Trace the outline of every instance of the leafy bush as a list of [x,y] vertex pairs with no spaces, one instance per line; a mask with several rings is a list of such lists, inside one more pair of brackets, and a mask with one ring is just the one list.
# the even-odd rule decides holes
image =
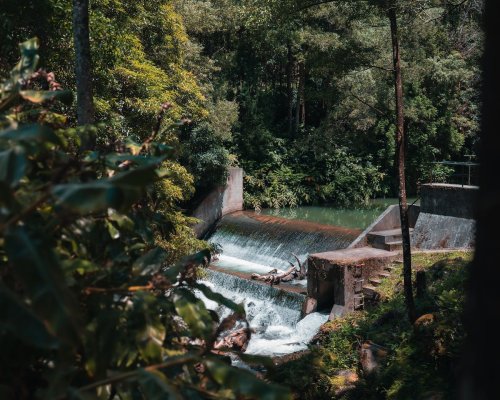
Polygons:
[[222,139],[212,128],[206,121],[193,128],[188,130],[182,138],[182,142],[184,146],[181,159],[191,172],[196,178],[196,187],[201,193],[205,193],[215,186],[224,184],[227,179],[230,162],[230,155],[228,150],[224,147],[224,143]]
[[[71,96],[53,83],[49,91],[34,91],[37,83],[48,85],[48,74],[36,70],[38,42],[31,40],[21,45],[22,58],[8,79],[0,85],[0,306],[0,398],[5,399],[75,399],[242,398],[289,399],[287,390],[259,381],[252,373],[231,367],[225,358],[211,352],[215,338],[238,320],[246,321],[243,308],[197,282],[199,267],[208,264],[211,255],[208,248],[172,264],[166,261],[181,254],[173,245],[186,227],[174,219],[181,217],[174,204],[189,191],[190,182],[178,183],[190,175],[170,161],[171,148],[156,140],[160,135],[161,121],[170,105],[162,106],[151,136],[139,144],[130,140],[116,148],[110,144],[85,152],[81,143],[98,128],[68,129],[53,123],[50,107],[57,100],[70,100]],[[194,288],[233,311],[229,318],[219,321],[193,293]]]
[[280,147],[280,140],[276,141],[277,145],[273,152],[269,152],[269,157],[272,161],[266,166],[258,169],[247,171],[245,183],[245,206],[257,209],[265,207],[294,207],[300,205],[315,203],[329,203],[341,206],[363,205],[376,195],[382,193],[382,182],[384,175],[369,161],[365,161],[349,153],[346,148],[318,142],[322,140],[316,131],[305,139],[297,141],[290,148]]

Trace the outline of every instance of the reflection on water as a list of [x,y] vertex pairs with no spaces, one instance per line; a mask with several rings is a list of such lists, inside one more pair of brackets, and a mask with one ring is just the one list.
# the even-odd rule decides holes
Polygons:
[[[373,200],[366,206],[351,208],[342,208],[330,206],[303,206],[294,208],[274,209],[263,209],[260,214],[275,216],[295,220],[304,220],[324,224],[356,229],[364,229],[370,225],[389,205],[398,204],[398,198],[387,198],[383,199],[377,199]],[[408,203],[412,204],[415,199],[408,199]]]

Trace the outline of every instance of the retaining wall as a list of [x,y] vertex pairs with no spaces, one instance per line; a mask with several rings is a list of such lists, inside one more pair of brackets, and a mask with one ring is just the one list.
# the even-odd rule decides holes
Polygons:
[[426,184],[421,186],[421,213],[416,223],[412,238],[412,247],[431,250],[440,249],[466,249],[473,248],[475,243],[475,223],[474,216],[478,187],[474,186],[446,184]]
[[[367,235],[371,232],[387,230],[399,228],[401,227],[399,205],[391,205],[367,228],[350,244],[348,248],[358,248],[367,246]],[[419,216],[420,208],[418,205],[412,205],[408,207],[409,220],[409,224],[412,229],[414,227]]]
[[230,168],[227,182],[225,186],[218,187],[211,192],[194,211],[192,216],[201,221],[193,227],[196,234],[199,238],[203,237],[216,222],[225,215],[234,212],[243,210],[243,168]]

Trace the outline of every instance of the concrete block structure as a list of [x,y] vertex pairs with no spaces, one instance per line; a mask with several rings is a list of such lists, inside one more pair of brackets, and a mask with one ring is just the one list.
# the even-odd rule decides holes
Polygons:
[[316,300],[316,306],[318,310],[334,308],[335,316],[363,307],[364,292],[370,279],[397,257],[399,253],[368,247],[361,248],[353,248],[309,255],[308,263],[308,296]]

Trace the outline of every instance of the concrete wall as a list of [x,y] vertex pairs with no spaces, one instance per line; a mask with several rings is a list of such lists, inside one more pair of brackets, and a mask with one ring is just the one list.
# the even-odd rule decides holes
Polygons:
[[226,185],[215,189],[204,199],[194,212],[192,216],[200,220],[200,222],[194,226],[194,231],[199,238],[203,237],[216,222],[225,215],[237,211],[243,210],[243,170],[240,168],[230,168],[228,180]]
[[456,249],[473,248],[475,243],[475,227],[474,212],[478,186],[473,186],[446,184],[426,184],[421,186],[421,212],[414,230],[412,238],[412,246],[421,249]]
[[[354,240],[348,248],[357,248],[367,246],[367,235],[371,232],[400,228],[400,218],[399,205],[391,205],[367,228]],[[417,205],[411,205],[408,210],[410,227],[414,228],[420,212],[420,207]]]
[[476,198],[478,191],[478,186],[473,186],[446,184],[425,184],[420,187],[421,199],[421,211],[424,213],[441,215],[469,219],[474,219],[474,214]]

